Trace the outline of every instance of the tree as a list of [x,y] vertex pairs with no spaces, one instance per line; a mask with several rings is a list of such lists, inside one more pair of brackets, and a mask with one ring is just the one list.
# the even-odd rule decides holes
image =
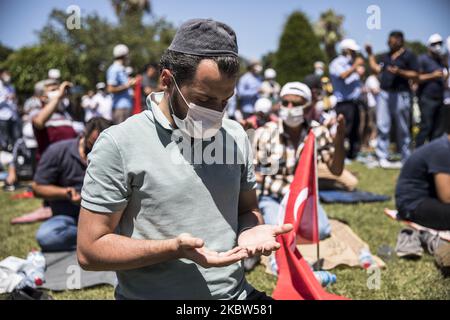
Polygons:
[[93,88],[98,81],[105,81],[106,68],[113,62],[112,49],[116,44],[125,43],[130,49],[130,57],[131,65],[138,73],[148,62],[158,62],[161,55],[171,42],[175,31],[171,24],[162,19],[154,17],[150,23],[145,24],[139,19],[127,19],[124,23],[113,24],[95,14],[83,15],[81,23],[81,29],[70,30],[66,28],[67,14],[63,11],[53,9],[45,26],[38,32],[39,44],[35,46],[21,49],[8,57],[7,61],[0,62],[0,66],[12,67],[11,71],[18,92],[31,93],[34,83],[47,77],[47,71],[51,68],[59,68],[62,72],[62,78],[72,81],[86,89]]
[[405,41],[405,47],[409,48],[411,51],[417,55],[421,55],[422,54],[427,53],[428,49],[427,48],[424,44],[419,41]]
[[1,62],[7,59],[7,58],[13,51],[12,49],[4,45],[0,42],[0,62]]
[[278,49],[275,55],[274,63],[277,73],[278,81],[282,84],[291,81],[301,81],[307,75],[313,72],[313,65],[315,61],[324,59],[324,54],[320,47],[318,38],[315,35],[309,21],[305,15],[299,11],[295,11],[289,16],[285,25],[284,30],[280,39]]
[[269,52],[262,57],[262,64],[264,69],[271,68],[275,67],[274,66],[275,58],[275,52],[271,52],[273,51]]
[[131,17],[131,18],[141,20],[142,16],[146,13],[151,13],[151,6],[149,0],[111,0],[113,6],[116,14],[121,21],[126,20]]
[[73,75],[73,81],[82,83],[85,81],[84,76],[77,71],[78,59],[71,47],[65,44],[57,43],[40,45],[30,47],[24,47],[10,54],[6,60],[1,65],[7,67],[13,76],[14,84],[20,93],[29,95],[33,93],[35,83],[39,81],[47,78],[48,70],[52,68],[57,68],[61,70],[62,78],[69,78],[70,75]]
[[336,44],[342,40],[344,34],[342,26],[344,20],[344,16],[336,14],[331,8],[321,14],[319,19],[314,26],[314,30],[316,34],[319,38],[325,50],[329,62],[336,57]]

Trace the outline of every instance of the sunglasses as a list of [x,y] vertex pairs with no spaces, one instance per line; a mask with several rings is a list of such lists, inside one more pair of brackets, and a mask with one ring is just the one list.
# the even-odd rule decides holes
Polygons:
[[283,100],[282,99],[281,104],[285,107],[289,106],[290,103],[291,105],[292,103],[293,107],[297,107],[302,106],[305,104],[300,102],[295,103],[291,101]]

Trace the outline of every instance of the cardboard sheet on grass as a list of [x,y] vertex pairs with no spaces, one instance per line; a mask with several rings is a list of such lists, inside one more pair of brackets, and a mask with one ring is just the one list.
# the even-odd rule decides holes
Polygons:
[[[362,248],[370,248],[365,242],[356,235],[348,225],[336,220],[330,219],[331,228],[332,228],[331,236],[324,240],[320,241],[320,258],[323,259],[323,270],[330,270],[338,266],[360,267],[359,260],[359,254]],[[308,262],[312,265],[317,259],[317,244],[308,244],[306,245],[297,245],[298,249]],[[379,268],[383,268],[386,267],[385,263],[378,257],[373,254],[373,259]],[[266,267],[266,272],[272,274],[269,266],[267,257],[263,257],[262,262]]]

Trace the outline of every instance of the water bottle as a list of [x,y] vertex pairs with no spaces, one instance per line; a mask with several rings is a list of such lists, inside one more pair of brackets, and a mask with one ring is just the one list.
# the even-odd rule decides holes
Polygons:
[[323,287],[327,287],[328,285],[336,283],[336,275],[331,273],[327,271],[315,271],[314,274],[317,280],[322,286]]
[[271,270],[274,275],[278,275],[278,267],[277,262],[275,256],[276,255],[271,255],[269,258],[269,265]]
[[359,262],[362,268],[363,267],[365,269],[369,269],[374,263],[373,257],[368,249],[365,248],[361,250],[359,256]]
[[45,280],[45,271],[46,263],[45,258],[41,252],[33,250],[28,254],[26,263],[19,272],[23,279],[18,286],[19,290],[20,289],[27,286],[35,288],[42,285]]

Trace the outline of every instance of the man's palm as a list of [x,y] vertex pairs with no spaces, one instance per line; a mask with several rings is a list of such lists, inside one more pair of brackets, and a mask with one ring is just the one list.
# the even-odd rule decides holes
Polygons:
[[178,236],[179,248],[182,257],[191,260],[205,268],[228,266],[248,257],[247,251],[245,248],[237,247],[225,252],[219,252],[211,250],[205,247],[202,239],[193,237],[189,234],[182,234]]
[[269,225],[260,225],[247,230],[241,233],[238,239],[238,244],[239,246],[247,249],[249,256],[259,255],[261,254],[266,255],[270,255],[271,252],[280,248],[280,244],[276,242],[276,236],[282,234],[290,232],[293,228],[292,224],[287,224],[280,226]]

